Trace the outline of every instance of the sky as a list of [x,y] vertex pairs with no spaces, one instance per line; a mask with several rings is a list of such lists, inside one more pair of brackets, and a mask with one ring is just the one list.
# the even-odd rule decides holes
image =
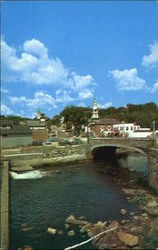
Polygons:
[[130,103],[135,104],[141,104],[149,102],[154,102],[158,105],[158,3],[155,1],[146,0],[144,1],[9,1],[2,2],[1,11],[1,114],[8,115],[18,115],[33,118],[39,110],[51,118],[55,115],[60,113],[66,105],[87,106],[91,107],[95,97],[100,108],[117,107],[125,106]]

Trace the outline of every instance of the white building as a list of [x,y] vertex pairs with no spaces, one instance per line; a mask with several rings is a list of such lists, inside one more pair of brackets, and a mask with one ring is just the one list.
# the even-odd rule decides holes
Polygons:
[[116,133],[118,130],[118,134],[123,137],[136,138],[143,138],[152,137],[153,135],[153,131],[150,130],[150,128],[141,128],[140,125],[138,125],[134,123],[119,123],[121,124],[117,124],[113,126],[115,130]]

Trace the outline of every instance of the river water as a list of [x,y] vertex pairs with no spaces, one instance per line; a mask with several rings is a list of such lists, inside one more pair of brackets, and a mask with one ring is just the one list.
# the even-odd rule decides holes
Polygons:
[[[73,226],[68,229],[64,228],[65,220],[71,213],[78,218],[83,215],[87,221],[92,222],[111,220],[121,220],[120,209],[124,208],[130,211],[138,211],[137,205],[129,204],[121,190],[122,185],[130,181],[130,174],[134,175],[132,170],[131,174],[126,168],[136,169],[139,175],[147,174],[148,168],[147,158],[140,156],[129,156],[121,159],[116,163],[104,162],[91,162],[81,163],[77,165],[70,165],[65,167],[61,167],[57,169],[51,168],[40,171],[38,170],[27,173],[20,174],[12,173],[11,184],[11,215],[10,220],[11,224],[10,235],[10,249],[17,249],[28,245],[38,250],[42,249],[44,250],[51,249],[58,250],[78,243],[87,239],[87,236],[80,233],[78,226]],[[47,233],[48,226],[54,228],[64,231],[64,234],[53,236]],[[21,225],[25,223],[32,228],[28,231],[23,231]],[[89,243],[79,249],[96,249]],[[71,229],[75,229],[75,236],[68,236],[67,233]]]

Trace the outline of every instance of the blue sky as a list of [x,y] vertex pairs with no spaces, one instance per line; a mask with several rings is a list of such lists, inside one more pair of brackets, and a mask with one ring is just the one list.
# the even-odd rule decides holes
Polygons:
[[2,37],[1,41],[2,63],[2,85],[1,89],[2,95],[1,108],[2,114],[10,114],[33,117],[39,109],[51,117],[58,113],[67,105],[72,105],[91,106],[94,98],[96,98],[99,106],[106,108],[112,106],[118,107],[127,105],[128,103],[139,104],[153,101],[158,104],[158,7],[157,1],[53,1],[35,1],[29,2],[25,1],[19,2],[10,1],[2,3]]

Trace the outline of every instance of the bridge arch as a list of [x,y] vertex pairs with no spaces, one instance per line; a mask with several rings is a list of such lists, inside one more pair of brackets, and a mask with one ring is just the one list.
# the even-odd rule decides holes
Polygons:
[[138,152],[145,156],[147,155],[146,151],[143,149],[138,147],[130,146],[119,144],[110,144],[112,143],[108,144],[106,143],[105,145],[104,143],[102,144],[92,145],[90,148],[90,152],[93,153],[96,149],[103,148],[103,147],[106,148],[114,148],[112,149],[120,148],[127,149],[134,152]]

